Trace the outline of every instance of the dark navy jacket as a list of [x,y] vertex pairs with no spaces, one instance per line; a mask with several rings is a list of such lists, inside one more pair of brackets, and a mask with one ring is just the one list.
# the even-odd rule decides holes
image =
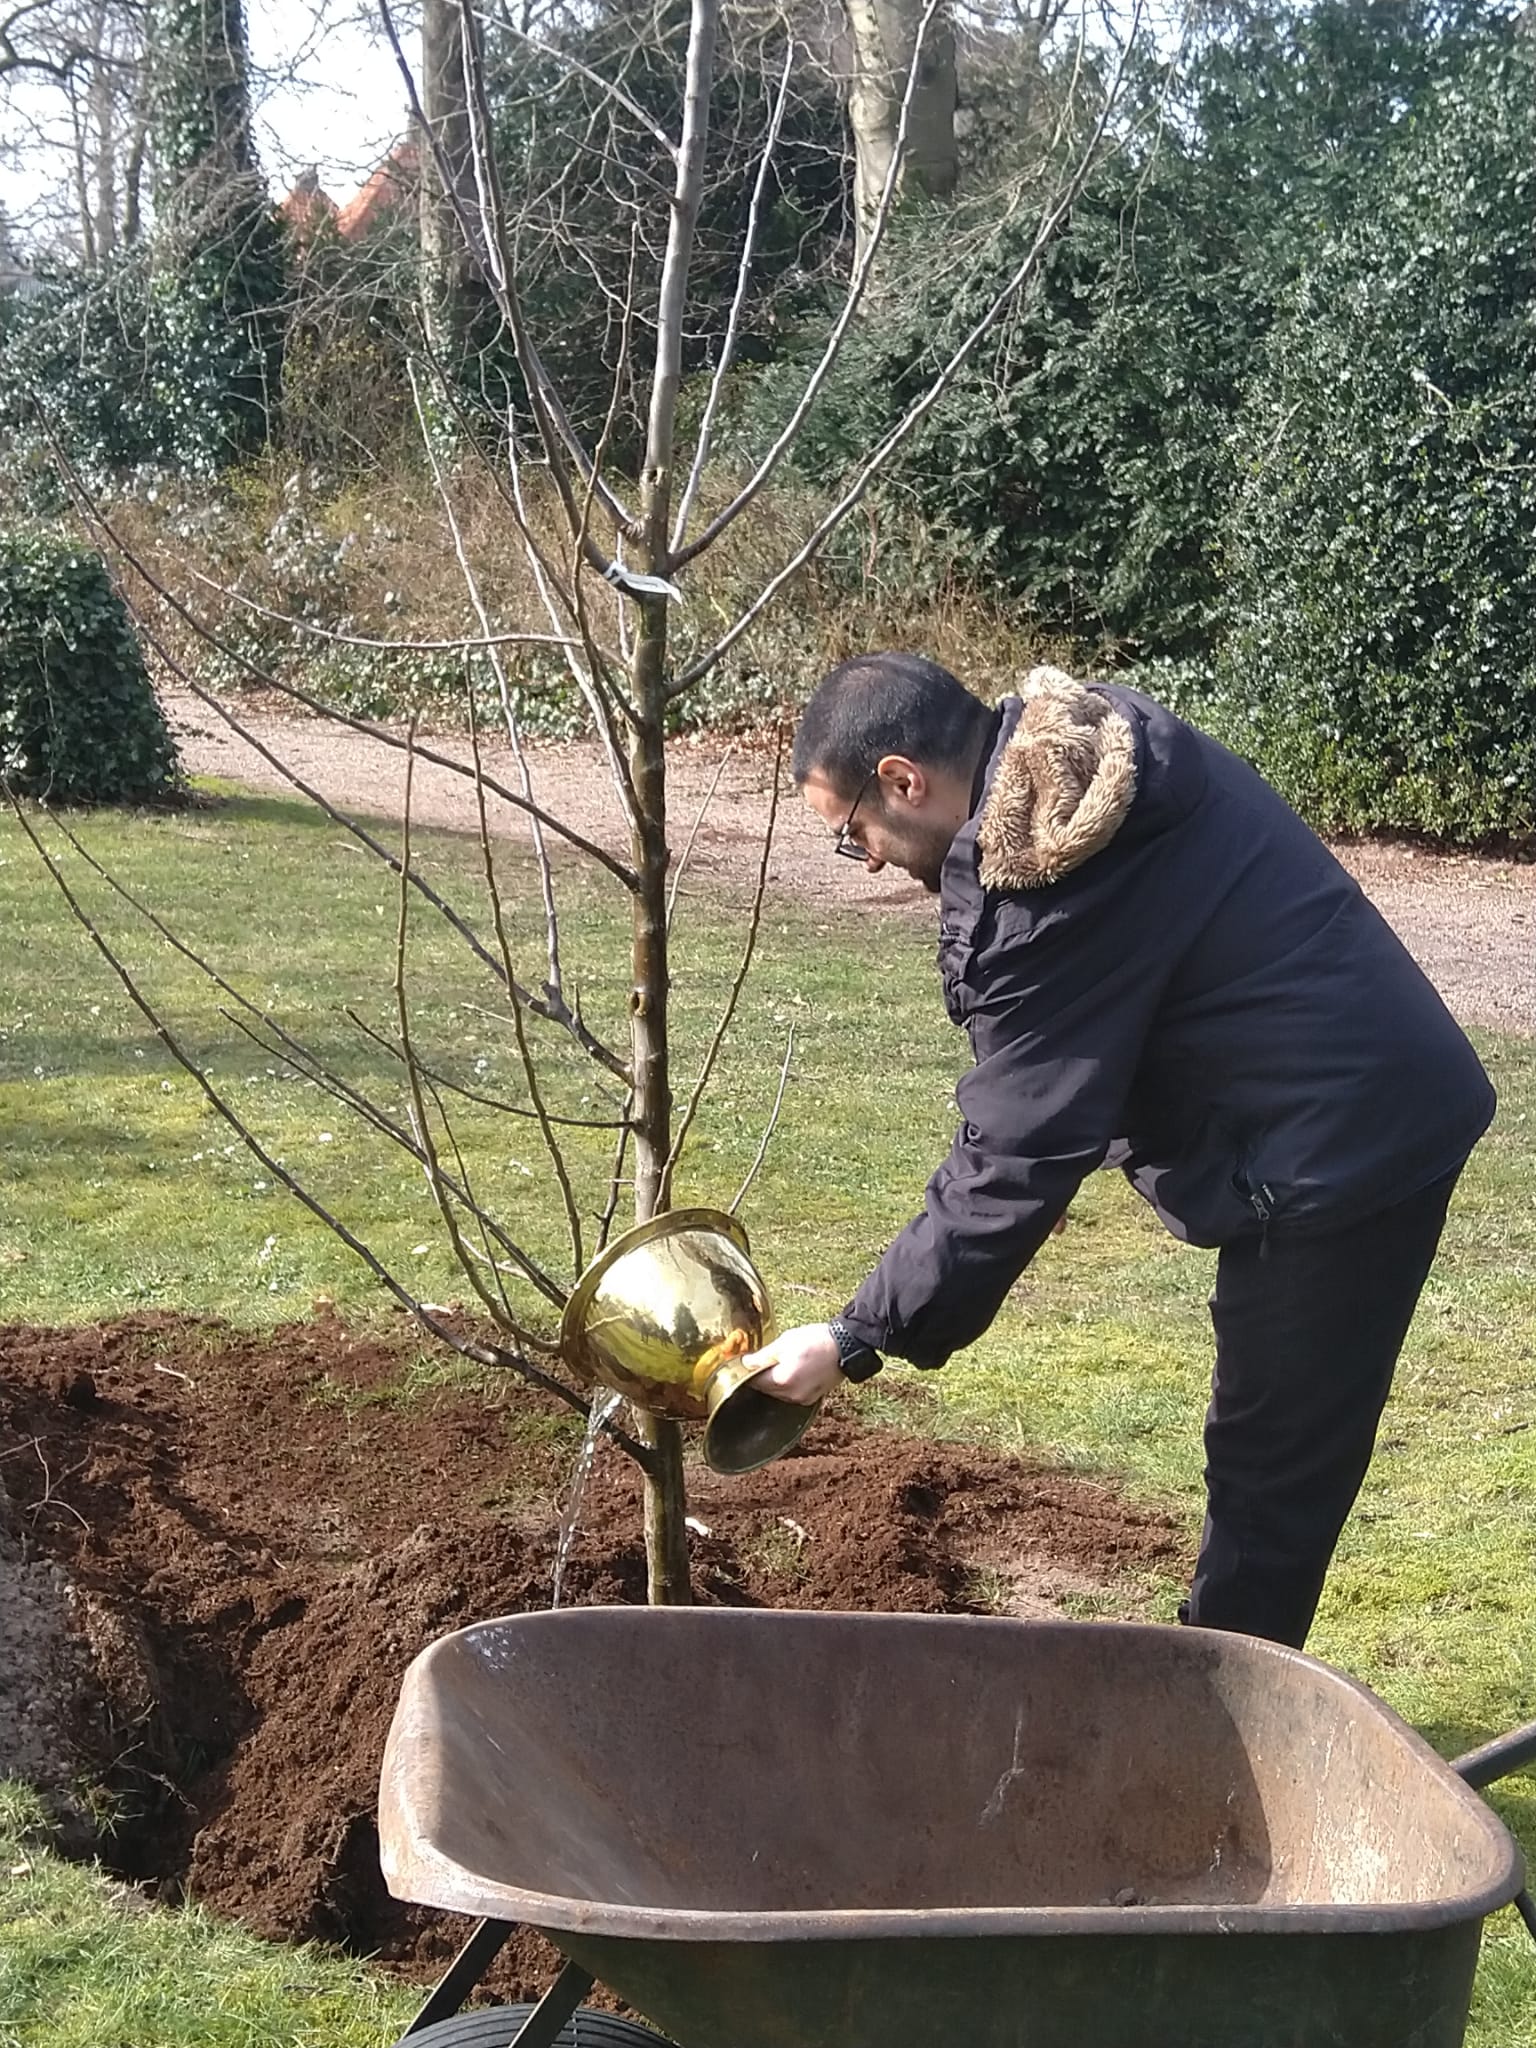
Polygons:
[[1474,1051],[1402,944],[1331,853],[1250,767],[1155,703],[1130,689],[1094,685],[1132,724],[1137,794],[1111,842],[1056,882],[1030,890],[986,891],[978,880],[977,822],[1022,704],[1002,705],[971,820],[956,836],[942,874],[939,962],[948,1010],[969,1034],[976,1063],[956,1090],[964,1123],[927,1189],[924,1212],[897,1237],[844,1316],[870,1346],[933,1367],[981,1334],[1089,1171],[1118,1164],[1176,1237],[1213,1247],[1268,1230],[1321,1230],[1369,1215],[1418,1192],[1459,1166],[1490,1122],[1495,1095]]

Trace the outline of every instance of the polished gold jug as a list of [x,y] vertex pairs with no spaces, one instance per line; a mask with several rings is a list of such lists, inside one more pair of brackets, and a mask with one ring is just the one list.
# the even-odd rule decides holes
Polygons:
[[714,1470],[735,1475],[771,1461],[798,1440],[817,1410],[785,1403],[753,1387],[756,1372],[742,1372],[739,1361],[768,1342],[774,1330],[766,1288],[750,1257],[747,1234],[736,1218],[708,1208],[665,1211],[616,1238],[583,1273],[564,1310],[560,1349],[567,1365],[584,1385],[602,1384],[650,1413],[706,1423],[704,1456]]

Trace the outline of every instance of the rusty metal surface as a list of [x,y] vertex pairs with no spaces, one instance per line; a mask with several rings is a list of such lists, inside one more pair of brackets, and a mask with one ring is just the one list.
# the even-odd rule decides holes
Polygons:
[[[1114,2048],[1193,2047],[1199,1998],[1226,2017],[1211,2041],[1435,2048],[1461,2041],[1481,1919],[1520,1887],[1519,1853],[1498,1821],[1436,1755],[1366,1690],[1299,1653],[1246,1638],[1173,1628],[943,1617],[604,1608],[515,1617],[462,1630],[429,1647],[407,1673],[384,1762],[380,1819],[383,1871],[396,1897],[536,1925],[688,2048],[879,2048],[944,2039],[936,2019],[912,2030],[907,2011],[971,1989],[958,2039],[1046,2045],[1101,2024],[1106,1982],[1120,1985]],[[1299,2031],[1251,2033],[1237,2022],[1257,1996],[1272,2018],[1287,1994],[1314,2015]],[[983,2018],[989,2002],[1025,2000],[1034,2032]],[[1430,2001],[1410,2028],[1394,1984]]]

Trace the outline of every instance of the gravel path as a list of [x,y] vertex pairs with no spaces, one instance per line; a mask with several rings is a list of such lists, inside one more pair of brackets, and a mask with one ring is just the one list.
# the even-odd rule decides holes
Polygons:
[[[1536,866],[1497,859],[1431,853],[1398,844],[1343,844],[1335,848],[1464,1023],[1536,1034]],[[719,780],[692,852],[685,890],[749,894],[756,878],[773,774],[772,754],[761,746],[705,741],[676,743],[669,763],[674,845],[683,845],[718,773]],[[315,719],[293,719],[247,701],[237,714],[252,736],[339,808],[363,816],[399,818],[403,801],[405,753],[379,740]],[[771,872],[772,885],[810,902],[880,908],[914,918],[932,918],[932,902],[913,884],[869,875],[852,863],[829,860],[824,828],[793,797],[781,804]],[[598,844],[624,851],[625,839],[616,802],[597,746],[577,744],[528,750],[535,800]],[[195,698],[171,695],[164,700],[190,773],[225,777],[264,791],[289,788],[281,772]],[[413,806],[418,822],[452,829],[477,830],[473,782],[449,770],[418,762]],[[486,750],[486,772],[519,788],[518,769],[504,748]],[[497,803],[492,810],[493,830],[525,837],[526,822],[512,807]],[[424,743],[466,765],[470,750],[459,740],[438,737]]]

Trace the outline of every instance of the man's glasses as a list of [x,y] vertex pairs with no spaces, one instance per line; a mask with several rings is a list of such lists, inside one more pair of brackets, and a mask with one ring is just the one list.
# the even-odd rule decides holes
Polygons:
[[878,767],[867,776],[834,839],[833,851],[838,856],[866,863],[870,857],[869,851],[852,836],[853,821],[858,809],[870,790],[878,774]]

